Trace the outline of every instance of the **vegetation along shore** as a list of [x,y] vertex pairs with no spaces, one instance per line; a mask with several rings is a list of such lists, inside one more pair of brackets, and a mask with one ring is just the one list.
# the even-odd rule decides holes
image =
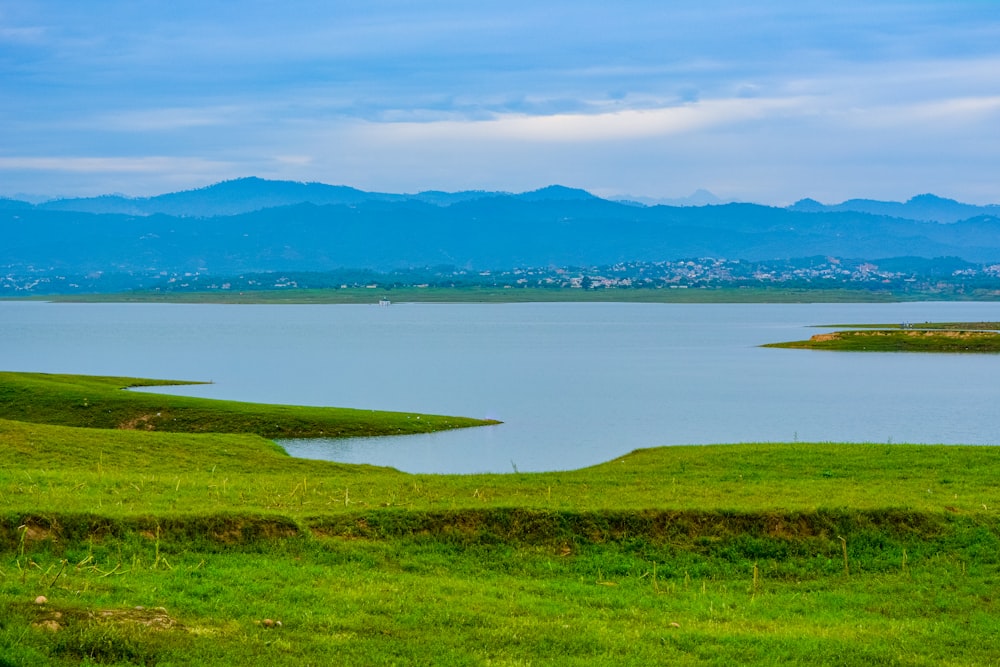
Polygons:
[[[316,408],[259,408],[268,418],[254,421],[252,405],[120,391],[117,387],[163,381],[6,373],[0,376],[0,654],[1,665],[595,664],[872,664],[990,664],[1000,657],[990,638],[1000,630],[1000,599],[993,594],[1000,577],[1000,491],[994,483],[1000,452],[991,447],[819,443],[719,445],[640,450],[584,470],[510,475],[413,475],[386,468],[294,459],[262,435],[319,428]],[[369,412],[373,425],[361,430],[401,428],[399,418]],[[169,433],[163,414],[186,414]],[[135,421],[155,409],[162,418]]]
[[998,353],[1000,349],[1000,322],[977,322],[973,323],[928,323],[918,324],[900,323],[891,328],[887,325],[836,325],[853,327],[853,329],[813,335],[809,340],[766,344],[765,347],[842,351],[883,352]]
[[355,304],[372,305],[382,301],[393,303],[644,303],[881,303],[916,301],[996,300],[998,294],[977,292],[966,294],[935,292],[902,292],[883,289],[823,289],[780,287],[729,287],[661,289],[642,288],[628,289],[522,288],[514,289],[487,287],[395,287],[391,289],[348,288],[342,289],[300,288],[241,291],[225,290],[203,291],[158,291],[132,290],[119,292],[23,297],[41,301],[80,303],[200,303],[223,304]]

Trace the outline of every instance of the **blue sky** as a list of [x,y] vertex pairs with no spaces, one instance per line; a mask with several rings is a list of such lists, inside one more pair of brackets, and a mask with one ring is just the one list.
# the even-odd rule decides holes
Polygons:
[[927,191],[973,203],[1000,203],[1000,1],[665,1],[319,1],[91,0],[0,0],[0,195],[152,195],[244,176],[323,182],[393,192],[475,189],[525,191],[557,182],[607,196],[683,197],[702,187],[723,198],[783,205],[808,196],[831,204],[852,197],[901,200]]

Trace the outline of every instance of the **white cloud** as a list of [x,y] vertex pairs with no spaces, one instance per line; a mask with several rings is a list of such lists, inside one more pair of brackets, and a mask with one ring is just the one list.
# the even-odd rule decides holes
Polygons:
[[502,141],[513,140],[543,144],[569,142],[602,142],[667,136],[697,131],[790,112],[802,104],[801,100],[790,99],[735,98],[700,102],[656,109],[629,109],[591,114],[557,114],[540,116],[500,115],[490,120],[472,121],[445,120],[420,123],[409,122],[369,125],[365,128],[374,141],[402,141],[463,140],[473,138]]
[[985,97],[961,97],[920,102],[878,106],[857,111],[851,115],[851,124],[855,126],[875,128],[890,128],[897,132],[902,131],[905,126],[920,129],[927,133],[934,134],[947,129],[957,129],[972,130],[982,126],[983,122],[993,119],[992,128],[1000,127],[1000,96],[987,96]]

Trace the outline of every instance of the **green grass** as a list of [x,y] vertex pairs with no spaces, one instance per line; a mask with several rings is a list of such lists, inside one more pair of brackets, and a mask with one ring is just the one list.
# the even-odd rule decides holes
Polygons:
[[1000,353],[1000,334],[992,330],[944,330],[927,328],[923,329],[869,329],[842,331],[814,335],[809,340],[767,344],[763,347],[865,352],[925,352],[948,353]]
[[287,437],[345,437],[417,433],[498,423],[488,420],[354,409],[256,404],[124,391],[125,387],[145,387],[194,383],[171,380],[0,372],[0,417],[28,422],[110,429],[133,429],[154,431],[220,433],[251,433],[270,438]]
[[[33,551],[30,566],[17,567],[14,553],[5,558],[0,641],[7,664],[379,665],[384,664],[508,665],[675,664],[996,664],[996,561],[973,561],[960,551],[932,554],[910,551],[905,563],[897,544],[890,547],[894,561],[872,562],[851,553],[853,570],[845,575],[836,548],[787,565],[791,558],[733,547],[724,556],[686,552],[666,545],[626,542],[580,546],[567,553],[553,548],[495,545],[455,545],[432,540],[352,541],[295,538],[253,548],[208,553],[161,547],[157,556],[155,538],[107,540],[70,551]],[[31,602],[39,590],[49,597],[43,606]]]
[[[184,433],[34,423],[0,418],[0,665],[342,665],[842,664],[971,665],[1000,663],[994,638],[1000,629],[1000,498],[1000,449],[988,447],[810,443],[771,443],[643,449],[584,470],[508,475],[412,475],[386,468],[294,459],[261,435],[250,433]],[[93,390],[116,396],[148,396],[120,391],[121,379],[42,378],[14,378],[36,392],[31,403]],[[217,406],[228,424],[230,406],[200,400],[202,410]],[[65,420],[64,411],[48,406],[51,421]]]
[[900,508],[921,512],[979,512],[983,505],[1000,507],[1000,491],[991,475],[1000,465],[1000,449],[986,447],[865,444],[763,444],[676,447],[638,450],[596,467],[571,471],[528,474],[444,475],[408,475],[392,469],[291,458],[271,441],[251,435],[183,434],[74,428],[0,420],[0,498],[4,507],[24,512],[80,512],[120,516],[231,510],[331,521],[337,515],[374,511],[390,520],[405,521],[408,510],[451,512],[514,508],[541,512],[627,512],[654,510],[773,512],[815,512],[822,508],[848,507],[857,510]]

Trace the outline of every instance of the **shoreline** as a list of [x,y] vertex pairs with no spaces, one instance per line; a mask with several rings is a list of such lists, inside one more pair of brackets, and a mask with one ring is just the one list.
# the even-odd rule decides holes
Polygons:
[[848,289],[812,289],[737,287],[674,289],[604,289],[596,290],[523,288],[515,289],[493,288],[433,288],[399,287],[386,289],[361,288],[268,290],[235,292],[219,290],[192,292],[118,292],[112,293],[28,295],[21,297],[1,297],[9,301],[42,301],[58,303],[187,303],[243,304],[335,304],[424,303],[458,304],[463,303],[718,303],[895,303],[925,301],[986,302],[1000,301],[1000,297],[994,292],[977,292],[959,296],[953,293],[926,292],[900,293],[884,290]]

